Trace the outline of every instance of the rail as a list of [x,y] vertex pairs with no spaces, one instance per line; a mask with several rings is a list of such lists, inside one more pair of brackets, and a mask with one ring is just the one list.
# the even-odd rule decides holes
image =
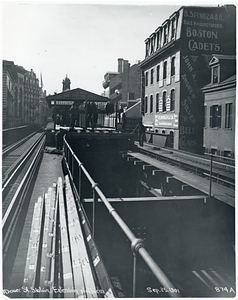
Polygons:
[[98,185],[92,178],[86,169],[83,164],[78,158],[66,140],[66,136],[63,137],[63,155],[68,168],[69,174],[73,182],[74,179],[75,163],[77,164],[79,174],[78,191],[77,189],[79,201],[81,199],[81,172],[83,172],[86,177],[91,185],[93,196],[93,219],[92,234],[94,238],[95,232],[96,208],[99,197],[106,207],[109,213],[114,219],[118,225],[128,238],[131,243],[131,248],[133,255],[133,297],[137,296],[136,295],[136,275],[137,255],[138,252],[142,258],[154,275],[166,290],[171,297],[176,297],[176,293],[172,292],[176,290],[173,285],[164,273],[149,254],[145,248],[143,240],[136,237],[116,211],[105,196],[98,186]]
[[[42,136],[38,141],[37,147],[35,147],[34,152],[31,153],[31,160],[27,159],[28,166],[26,164],[24,169],[20,172],[21,176],[16,181],[15,187],[11,193],[10,202],[7,201],[7,205],[5,209],[3,208],[2,228],[3,240],[3,249],[4,257],[7,252],[15,230],[14,229],[17,225],[20,218],[20,214],[23,204],[27,201],[29,197],[28,193],[32,184],[32,181],[43,154],[43,150],[45,142],[45,136]],[[3,191],[4,193],[4,190],[9,182],[5,184]]]

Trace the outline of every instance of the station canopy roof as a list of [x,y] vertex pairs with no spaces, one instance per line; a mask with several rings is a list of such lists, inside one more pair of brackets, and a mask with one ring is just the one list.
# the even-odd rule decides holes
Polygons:
[[77,89],[67,90],[63,92],[52,95],[47,96],[46,99],[47,102],[49,107],[52,107],[54,104],[59,105],[71,105],[75,102],[76,104],[82,102],[90,101],[95,102],[107,102],[111,100],[107,97],[102,96],[82,89],[80,88],[75,88]]

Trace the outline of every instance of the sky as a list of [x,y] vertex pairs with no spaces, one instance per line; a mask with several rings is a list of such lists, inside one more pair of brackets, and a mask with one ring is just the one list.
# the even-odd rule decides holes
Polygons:
[[150,2],[146,1],[128,2],[102,2],[98,1],[94,2],[27,1],[1,1],[1,58],[12,61],[17,65],[22,66],[29,72],[32,68],[39,80],[42,74],[43,82],[47,95],[62,92],[62,81],[67,75],[71,82],[71,89],[81,88],[97,94],[102,94],[104,90],[102,84],[105,75],[108,71],[117,72],[118,68],[118,58],[122,58],[128,61],[132,65],[145,58],[145,39],[171,15],[183,5],[189,5],[184,2],[179,5],[163,5],[158,1]]

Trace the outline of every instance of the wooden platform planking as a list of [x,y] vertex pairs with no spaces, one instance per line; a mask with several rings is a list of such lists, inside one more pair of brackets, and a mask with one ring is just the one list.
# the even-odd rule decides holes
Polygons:
[[40,262],[40,252],[39,254],[40,240],[44,225],[44,219],[43,215],[44,207],[44,199],[41,197],[39,197],[37,202],[35,203],[33,216],[29,242],[24,276],[23,283],[24,288],[22,293],[24,297],[28,298],[33,297],[33,293],[31,288],[34,288],[36,283],[37,269]]
[[65,177],[66,183],[66,188],[65,186],[66,194],[66,198],[68,219],[70,223],[68,225],[69,231],[72,260],[74,279],[75,289],[79,292],[78,297],[89,298],[93,298],[98,297],[96,288],[89,260],[87,253],[83,235],[76,208],[75,201],[71,188],[68,175]]
[[[43,288],[44,286],[45,275],[46,269],[46,263],[48,248],[47,250],[48,244],[47,245],[50,218],[51,199],[52,195],[52,187],[49,187],[46,196],[47,196],[45,199],[45,216],[43,236],[42,243],[41,248],[42,246],[41,258],[40,277],[39,283],[39,287]],[[42,295],[44,294],[40,293],[40,297],[44,296]]]
[[[45,249],[46,249],[46,253],[45,262],[46,262],[45,267],[45,271],[43,274],[44,278],[43,279],[44,284],[43,286],[45,290],[49,290],[50,292],[50,286],[52,285],[51,280],[51,266],[53,254],[52,249],[53,251],[54,233],[54,225],[56,221],[56,213],[55,215],[56,207],[56,184],[54,183],[52,188],[51,191],[49,202],[50,205],[49,210],[48,230],[45,231],[46,237],[46,243],[47,245]],[[49,296],[49,293],[44,292],[43,295],[39,295],[44,297]]]
[[[159,161],[153,158],[151,158],[143,154],[139,153],[130,152],[130,155],[145,162],[145,163],[150,164],[155,167],[173,175],[177,179],[184,183],[189,185],[209,195],[209,180],[196,175],[173,166]],[[230,205],[234,207],[235,205],[235,191],[232,189],[224,186],[215,182],[212,182],[212,196],[217,199]]]
[[56,266],[56,257],[57,253],[56,252],[57,250],[56,245],[58,237],[56,235],[56,230],[58,225],[57,222],[58,203],[58,190],[57,193],[55,201],[55,207],[53,217],[54,219],[52,233],[52,246],[50,256],[51,261],[50,262],[50,271],[48,279],[50,292],[49,297],[52,298],[54,297],[54,290],[55,280]]
[[62,266],[63,288],[64,288],[70,291],[65,293],[64,292],[64,297],[67,298],[74,298],[75,296],[74,289],[73,274],[70,255],[70,249],[68,231],[67,232],[66,215],[64,201],[63,188],[63,184],[61,176],[58,180],[58,192],[59,210],[60,232],[61,252],[62,262]]
[[86,240],[88,244],[91,256],[94,266],[100,285],[100,289],[98,291],[97,289],[98,293],[101,297],[108,298],[113,298],[115,297],[112,284],[110,280],[104,265],[102,261],[98,250],[94,240],[91,235],[91,231],[89,225],[87,221],[84,217],[84,213],[82,208],[79,208],[79,214],[80,220],[86,236]]

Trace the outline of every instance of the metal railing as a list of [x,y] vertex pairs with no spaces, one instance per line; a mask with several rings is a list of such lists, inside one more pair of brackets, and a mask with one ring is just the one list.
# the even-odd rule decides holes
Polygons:
[[63,141],[63,153],[65,162],[70,173],[69,175],[74,183],[75,186],[74,178],[75,168],[78,168],[78,188],[77,190],[79,199],[82,200],[81,195],[81,185],[82,171],[86,177],[91,185],[93,196],[93,216],[92,233],[93,239],[95,236],[95,221],[97,213],[97,204],[99,197],[106,207],[109,213],[114,219],[118,225],[125,234],[131,243],[131,248],[133,255],[133,297],[137,296],[136,295],[136,277],[137,255],[138,252],[146,264],[150,269],[154,275],[166,290],[171,297],[179,297],[175,295],[178,293],[181,298],[179,290],[175,288],[167,277],[149,254],[145,248],[143,240],[136,237],[130,229],[109,202],[103,193],[98,186],[98,185],[92,178],[86,169],[83,164],[78,158],[66,140],[66,136],[64,136]]

